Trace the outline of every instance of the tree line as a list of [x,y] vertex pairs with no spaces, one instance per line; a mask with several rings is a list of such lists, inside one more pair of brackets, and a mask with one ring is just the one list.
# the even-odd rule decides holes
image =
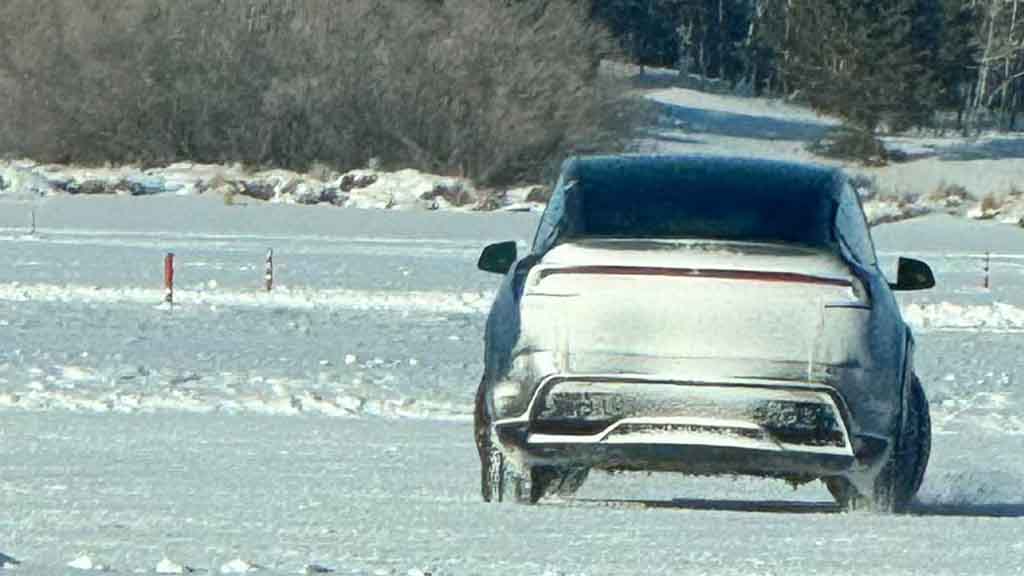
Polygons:
[[1024,0],[605,0],[591,4],[591,15],[606,24],[635,62],[646,65],[677,68],[682,72],[721,80],[760,95],[781,95],[802,99],[821,111],[841,116],[852,126],[869,131],[951,123],[962,130],[981,122],[1015,130],[1024,104]]
[[319,163],[341,171],[366,165],[374,158],[383,166],[413,167],[496,185],[541,179],[568,153],[615,152],[628,146],[641,109],[627,87],[600,71],[603,60],[627,58],[644,65],[671,67],[760,95],[779,95],[799,99],[867,134],[920,126],[1016,126],[1024,101],[1024,0],[345,0],[3,0],[0,11],[0,155],[64,162],[233,162],[300,169]]
[[618,51],[614,39],[588,16],[587,8],[571,0],[345,0],[3,0],[0,9],[0,156],[23,156],[42,161],[97,163],[237,162],[302,170],[319,163],[341,171],[366,166],[373,159],[383,167],[410,167],[494,185],[538,180],[569,152],[618,151],[629,141],[634,105],[627,88],[598,73],[601,59]]

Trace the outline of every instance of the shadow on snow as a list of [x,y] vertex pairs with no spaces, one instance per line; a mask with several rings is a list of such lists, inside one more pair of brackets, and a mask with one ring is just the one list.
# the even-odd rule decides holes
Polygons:
[[[835,503],[775,500],[757,501],[748,500],[694,499],[676,499],[664,501],[644,500],[617,500],[579,499],[575,502],[615,507],[633,507],[647,509],[669,509],[699,511],[742,512],[785,514],[835,514],[842,513],[843,509]],[[911,516],[933,516],[995,518],[1024,518],[1024,503],[1005,503],[979,504],[931,502],[927,503],[915,502],[907,513]]]
[[810,141],[818,139],[831,128],[827,124],[749,115],[739,113],[707,110],[662,102],[655,102],[660,114],[659,124],[664,128],[673,128],[692,133],[714,134],[726,137],[789,141]]

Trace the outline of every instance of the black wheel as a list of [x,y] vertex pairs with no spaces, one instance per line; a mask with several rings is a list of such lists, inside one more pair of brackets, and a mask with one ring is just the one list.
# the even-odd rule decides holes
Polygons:
[[540,486],[530,481],[532,475],[530,470],[521,471],[509,462],[500,449],[492,446],[488,453],[487,459],[482,461],[481,473],[483,497],[485,501],[493,503],[510,502],[525,504],[531,504],[536,502],[541,498]]
[[509,461],[493,439],[491,425],[482,401],[482,385],[479,393],[474,418],[474,436],[481,464],[481,490],[484,501],[495,503],[505,502],[534,503],[541,498],[541,485],[532,481],[532,470],[522,470]]
[[916,375],[912,378],[906,425],[897,438],[888,460],[876,480],[870,496],[862,495],[847,479],[839,477],[826,479],[825,483],[833,496],[842,507],[849,510],[868,509],[889,513],[905,512],[922,484],[930,455],[931,441],[930,409],[923,389]]
[[497,445],[492,443],[490,430],[478,434],[478,438],[485,447],[481,452],[481,485],[483,500],[494,503],[509,502],[524,504],[535,504],[543,497],[554,494],[564,498],[572,496],[582,485],[587,477],[589,470],[585,468],[564,469],[542,466],[525,466],[511,462]]

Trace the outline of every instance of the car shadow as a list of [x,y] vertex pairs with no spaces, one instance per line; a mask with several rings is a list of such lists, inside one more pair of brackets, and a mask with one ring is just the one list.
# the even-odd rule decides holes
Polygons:
[[999,503],[987,504],[947,503],[935,502],[933,503],[916,503],[910,508],[909,513],[916,516],[938,516],[961,517],[990,518],[1024,518],[1024,503]]
[[660,115],[659,122],[660,127],[680,129],[686,132],[698,134],[712,134],[729,137],[759,139],[777,141],[812,141],[818,139],[832,128],[828,124],[750,115],[732,112],[707,110],[662,102],[655,102]]
[[614,507],[634,507],[648,509],[669,509],[701,511],[749,512],[782,514],[825,514],[838,513],[843,510],[835,503],[796,501],[766,500],[768,501],[704,499],[675,499],[663,501],[653,500],[638,500],[576,499],[576,502],[587,504],[597,504]]
[[[837,514],[845,511],[835,503],[780,500],[769,500],[763,501],[707,499],[638,500],[576,499],[577,503],[627,508],[632,507],[647,509],[668,509],[698,511],[740,512],[778,514]],[[912,516],[935,516],[989,518],[1024,518],[1024,503],[965,504],[961,503],[923,503],[917,502],[910,507],[907,513]]]

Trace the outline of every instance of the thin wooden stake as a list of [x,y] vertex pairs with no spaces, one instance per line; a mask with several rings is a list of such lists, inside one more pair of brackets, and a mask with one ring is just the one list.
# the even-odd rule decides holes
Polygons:
[[989,290],[990,286],[991,255],[991,252],[986,252],[985,262],[984,269],[985,274],[984,281],[984,288]]
[[265,288],[267,292],[271,292],[273,288],[274,277],[273,256],[273,250],[269,249],[266,256],[265,275]]

